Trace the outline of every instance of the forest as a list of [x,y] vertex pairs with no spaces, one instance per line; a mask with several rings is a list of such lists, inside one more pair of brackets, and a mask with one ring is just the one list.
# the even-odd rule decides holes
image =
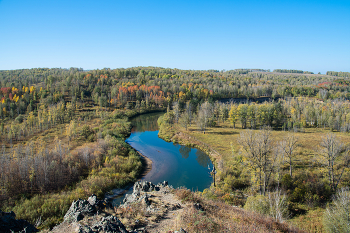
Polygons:
[[[213,186],[203,192],[208,198],[219,199],[234,205],[240,205],[268,215],[265,207],[260,209],[255,208],[256,203],[263,203],[276,188],[286,196],[286,211],[294,224],[309,230],[314,226],[301,218],[315,214],[322,215],[332,201],[332,196],[350,185],[349,161],[350,101],[350,76],[348,72],[329,71],[324,75],[306,71],[278,69],[272,71],[263,69],[209,70],[185,70],[155,67],[134,67],[132,68],[90,70],[86,71],[80,68],[42,68],[0,71],[0,138],[1,144],[0,165],[0,209],[5,210],[14,210],[18,216],[33,222],[41,218],[41,228],[51,227],[60,222],[71,201],[77,198],[85,198],[93,193],[101,196],[113,187],[121,187],[137,178],[143,168],[140,157],[124,140],[130,133],[131,127],[128,119],[135,115],[153,111],[167,111],[160,121],[161,136],[169,140],[179,131],[197,138],[218,152],[222,157],[213,159],[218,171],[217,186]],[[221,137],[222,145],[217,143],[214,137]],[[322,231],[328,229],[326,222]]]

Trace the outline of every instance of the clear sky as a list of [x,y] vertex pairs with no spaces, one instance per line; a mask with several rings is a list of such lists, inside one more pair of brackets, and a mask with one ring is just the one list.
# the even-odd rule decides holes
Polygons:
[[0,0],[0,70],[43,67],[53,68],[58,67],[66,68],[77,67],[86,69],[117,68],[139,66],[153,66],[186,69],[234,69],[238,68],[289,69],[297,69],[323,73],[328,70],[341,71],[350,71],[350,1],[295,0],[285,1],[244,0],[236,1],[208,1],[174,0],[153,1],[115,0],[85,1],[63,0],[58,1],[38,0]]

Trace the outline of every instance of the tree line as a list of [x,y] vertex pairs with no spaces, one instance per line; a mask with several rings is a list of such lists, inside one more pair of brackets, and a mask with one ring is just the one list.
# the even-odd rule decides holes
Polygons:
[[273,98],[297,97],[301,96],[314,97],[325,99],[350,98],[348,78],[341,80],[328,76],[307,76],[297,73],[269,73],[261,69],[241,69],[225,71],[209,70],[205,71],[170,69],[155,67],[136,67],[125,69],[107,69],[87,71],[78,68],[62,69],[50,69],[46,68],[5,71],[0,71],[0,119],[13,119],[20,115],[26,114],[37,109],[39,104],[51,105],[62,101],[67,102],[75,101],[83,106],[97,105],[101,107],[134,107],[138,101],[140,105],[143,100],[148,106],[165,106],[177,102],[184,103],[190,99],[193,105],[205,100],[215,101],[224,98],[248,98],[252,99],[267,96]]

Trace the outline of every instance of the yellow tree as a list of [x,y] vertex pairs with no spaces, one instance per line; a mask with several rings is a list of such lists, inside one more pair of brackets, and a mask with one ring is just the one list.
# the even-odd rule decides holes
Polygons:
[[69,144],[71,140],[75,135],[76,131],[76,125],[74,120],[73,120],[69,123],[71,124],[66,125],[66,135],[68,139],[68,150],[69,148]]
[[233,125],[235,129],[235,125],[238,119],[237,109],[237,105],[233,104],[232,103],[231,108],[229,112],[229,119],[232,124],[233,124]]

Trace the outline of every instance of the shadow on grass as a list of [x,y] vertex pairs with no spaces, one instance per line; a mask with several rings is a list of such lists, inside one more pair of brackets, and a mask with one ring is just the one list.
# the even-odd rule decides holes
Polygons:
[[229,135],[240,134],[237,132],[233,132],[235,131],[229,132],[221,132],[211,131],[209,130],[205,132],[205,134],[220,135]]

